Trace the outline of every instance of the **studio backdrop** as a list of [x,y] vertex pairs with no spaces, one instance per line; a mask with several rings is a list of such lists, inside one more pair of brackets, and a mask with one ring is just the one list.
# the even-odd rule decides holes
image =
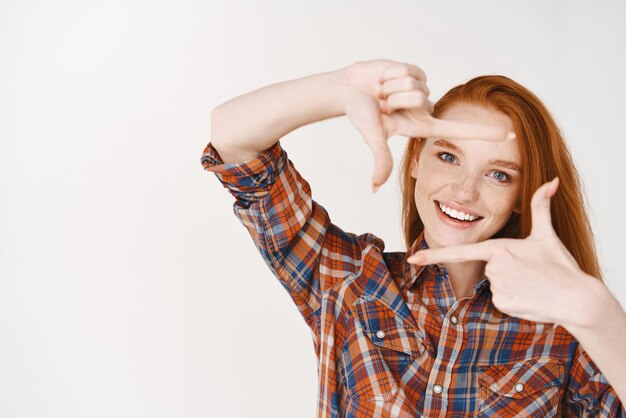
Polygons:
[[[605,282],[623,304],[626,300],[626,275],[621,264],[624,260],[626,155],[624,126],[626,10],[624,1],[587,2],[583,1],[317,1],[62,1],[2,0],[0,7],[0,417],[13,418],[313,417],[317,395],[316,360],[311,335],[291,299],[266,266],[249,235],[233,214],[233,197],[200,163],[201,152],[210,140],[210,110],[229,99],[265,85],[343,67],[357,61],[381,58],[416,64],[426,71],[433,101],[453,86],[483,74],[504,74],[529,88],[545,102],[562,129],[582,178]],[[369,188],[374,161],[369,149],[346,118],[336,118],[298,129],[281,139],[281,144],[335,224],[354,234],[370,232],[385,240],[385,251],[405,251],[401,228],[398,166],[407,138],[397,136],[389,140],[395,163],[390,180],[374,195]]]

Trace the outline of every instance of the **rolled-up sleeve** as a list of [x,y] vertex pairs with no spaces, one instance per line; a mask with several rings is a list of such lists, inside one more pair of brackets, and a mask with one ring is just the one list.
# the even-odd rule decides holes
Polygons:
[[570,375],[569,382],[566,394],[565,405],[568,411],[567,416],[575,416],[584,417],[593,416],[626,418],[626,411],[616,393],[605,377],[589,357],[580,344],[578,344],[570,371]]
[[240,163],[224,163],[217,151],[209,141],[202,154],[201,163],[205,170],[213,172],[222,184],[235,198],[238,205],[243,208],[248,208],[253,203],[266,196],[275,181],[277,172],[286,159],[286,154],[278,141],[272,146],[251,160]]

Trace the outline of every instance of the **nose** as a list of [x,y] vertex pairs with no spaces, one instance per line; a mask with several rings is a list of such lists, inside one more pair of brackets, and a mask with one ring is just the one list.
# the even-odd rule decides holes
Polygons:
[[477,176],[468,173],[464,173],[464,174],[456,178],[452,185],[452,189],[455,194],[456,198],[459,202],[468,202],[468,203],[477,201],[479,197],[478,180]]

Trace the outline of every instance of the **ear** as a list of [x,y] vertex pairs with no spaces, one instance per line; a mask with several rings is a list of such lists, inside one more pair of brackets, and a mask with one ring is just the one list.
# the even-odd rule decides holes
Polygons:
[[519,197],[516,201],[515,208],[514,206],[513,212],[519,215],[520,213],[521,215],[521,203]]

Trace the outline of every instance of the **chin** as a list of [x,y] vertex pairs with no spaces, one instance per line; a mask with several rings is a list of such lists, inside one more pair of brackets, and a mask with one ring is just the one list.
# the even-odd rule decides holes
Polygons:
[[425,224],[425,235],[428,241],[429,247],[445,247],[476,243],[483,240],[475,233],[478,231],[459,231],[449,230],[446,228],[428,228]]
[[437,236],[433,236],[433,238],[441,247],[445,247],[476,243],[479,241],[473,238],[462,236],[458,234],[442,234]]

